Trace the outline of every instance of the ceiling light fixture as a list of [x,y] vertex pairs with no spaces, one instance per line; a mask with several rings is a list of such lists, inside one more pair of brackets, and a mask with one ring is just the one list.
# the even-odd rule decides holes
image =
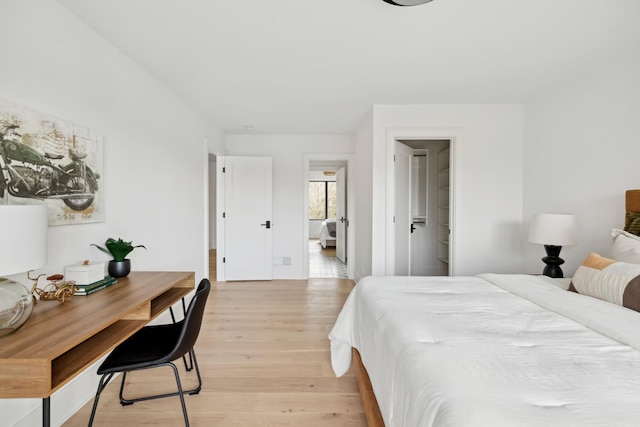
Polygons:
[[431,0],[383,0],[383,1],[392,5],[401,6],[414,6],[427,3],[433,1]]

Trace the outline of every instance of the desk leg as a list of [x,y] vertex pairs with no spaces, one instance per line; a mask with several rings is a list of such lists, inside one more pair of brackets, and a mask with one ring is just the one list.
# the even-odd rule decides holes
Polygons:
[[50,427],[50,397],[47,397],[42,399],[42,426],[45,427]]

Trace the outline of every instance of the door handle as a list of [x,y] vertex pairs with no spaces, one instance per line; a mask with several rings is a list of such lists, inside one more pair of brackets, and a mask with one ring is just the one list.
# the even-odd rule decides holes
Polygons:
[[259,225],[266,227],[268,229],[272,228],[271,227],[271,221],[267,220],[266,223],[262,224]]
[[342,217],[338,220],[342,223],[343,223],[347,220],[343,217]]
[[413,233],[415,231],[415,227],[413,223],[410,225],[410,233]]

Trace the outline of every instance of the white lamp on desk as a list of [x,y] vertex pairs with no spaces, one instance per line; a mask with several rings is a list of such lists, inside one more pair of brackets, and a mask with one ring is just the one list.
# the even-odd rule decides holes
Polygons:
[[1,205],[0,210],[0,337],[10,334],[22,326],[28,319],[33,309],[33,298],[30,291],[22,284],[3,277],[10,275],[27,272],[44,266],[47,262],[47,213],[45,205]]
[[546,265],[543,271],[544,275],[554,278],[563,278],[563,273],[560,265],[565,262],[559,256],[562,246],[577,244],[576,237],[576,225],[575,216],[570,214],[533,214],[529,236],[529,241],[533,243],[544,244],[547,256],[541,259]]

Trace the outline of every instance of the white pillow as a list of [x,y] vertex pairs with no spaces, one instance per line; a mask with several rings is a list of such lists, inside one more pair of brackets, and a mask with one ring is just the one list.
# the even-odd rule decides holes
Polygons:
[[620,229],[613,229],[611,235],[613,239],[610,255],[609,257],[617,261],[629,263],[640,264],[640,237]]

